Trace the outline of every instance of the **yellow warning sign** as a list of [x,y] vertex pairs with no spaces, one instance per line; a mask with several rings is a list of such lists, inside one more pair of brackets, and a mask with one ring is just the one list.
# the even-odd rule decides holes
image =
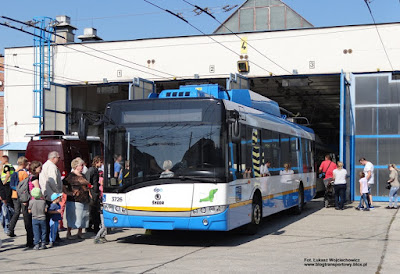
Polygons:
[[247,54],[247,47],[248,49],[247,41],[247,37],[244,37],[240,39],[242,40],[241,43],[241,54]]

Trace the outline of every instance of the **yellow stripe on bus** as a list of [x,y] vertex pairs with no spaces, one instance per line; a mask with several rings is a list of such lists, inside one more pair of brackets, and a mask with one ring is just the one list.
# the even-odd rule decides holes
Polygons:
[[[162,207],[130,207],[120,206],[122,207],[129,210],[142,211],[163,212],[186,212],[198,209],[201,207],[193,208],[184,208]],[[271,199],[275,197],[281,196],[297,192],[299,190],[297,189],[293,190],[292,190],[284,192],[263,196],[263,200]],[[244,206],[252,203],[252,200],[247,200],[245,201],[244,201],[232,204],[229,205],[230,208],[234,208]],[[306,187],[303,189],[309,189],[314,188],[317,186],[314,185]]]
[[244,201],[232,204],[229,205],[230,208],[234,208],[247,205],[252,203],[252,200],[246,200],[248,201]]

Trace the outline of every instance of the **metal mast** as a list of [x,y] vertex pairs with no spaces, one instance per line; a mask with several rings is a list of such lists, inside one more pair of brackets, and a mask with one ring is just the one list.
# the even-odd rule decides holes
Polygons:
[[52,47],[51,45],[54,40],[54,26],[56,21],[54,19],[47,17],[34,17],[32,24],[34,26],[34,64],[33,62],[34,70],[34,87],[33,91],[34,95],[34,112],[33,117],[39,119],[39,134],[42,129],[44,110],[44,92],[50,89],[50,83],[52,79]]

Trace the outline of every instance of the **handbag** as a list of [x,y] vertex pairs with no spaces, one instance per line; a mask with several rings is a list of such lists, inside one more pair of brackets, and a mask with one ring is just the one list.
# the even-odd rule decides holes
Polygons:
[[326,170],[324,170],[326,171],[319,174],[319,178],[325,178],[327,170],[328,170],[330,165],[332,162],[333,161],[331,161],[328,166]]
[[389,182],[387,182],[387,184],[385,188],[389,190],[391,189],[391,183]]

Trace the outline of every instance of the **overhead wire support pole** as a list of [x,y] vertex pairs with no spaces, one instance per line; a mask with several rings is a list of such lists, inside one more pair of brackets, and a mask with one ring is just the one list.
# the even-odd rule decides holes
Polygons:
[[[199,32],[208,37],[216,43],[220,45],[231,52],[238,56],[241,56],[238,53],[226,46],[212,37],[212,36],[205,33],[201,30],[192,24],[187,20],[176,14],[153,3],[147,0],[142,0],[149,4],[154,6],[168,13],[169,13],[183,21]],[[263,70],[273,75],[273,73],[254,62],[250,62],[253,64]]]
[[[221,22],[213,15],[205,9],[202,8],[197,5],[191,3],[186,0],[181,0],[184,2],[200,10],[212,18],[216,21],[221,25],[223,26],[229,31],[241,40],[243,41],[243,39],[230,29],[227,27]],[[257,49],[251,45],[247,42],[247,46],[248,46],[253,49],[258,53],[271,62],[283,70],[289,73],[289,74],[293,74],[293,73],[283,67],[261,52]]]

